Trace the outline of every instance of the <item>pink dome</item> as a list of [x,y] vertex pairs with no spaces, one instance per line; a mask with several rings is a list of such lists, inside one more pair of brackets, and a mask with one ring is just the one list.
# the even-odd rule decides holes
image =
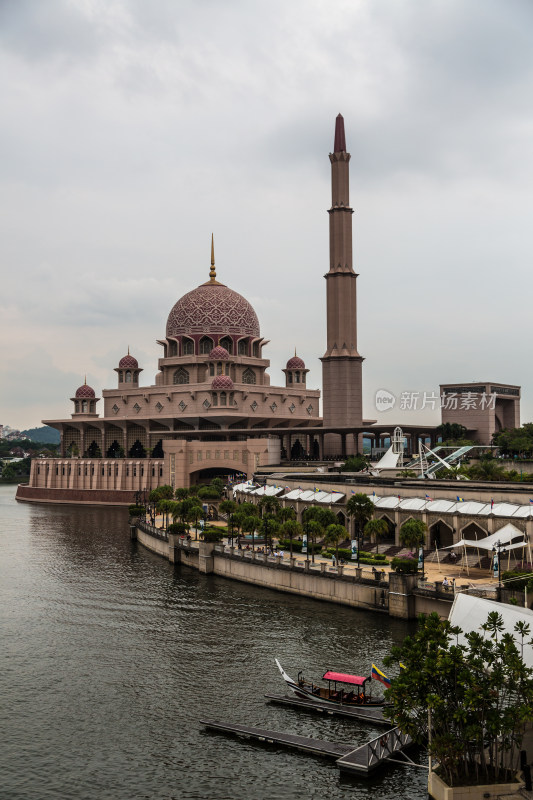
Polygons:
[[233,390],[234,384],[232,380],[229,376],[223,375],[219,375],[214,378],[211,385],[211,389],[222,390]]
[[95,392],[93,388],[86,384],[84,384],[77,389],[75,395],[76,398],[95,398]]
[[224,285],[215,281],[205,283],[183,296],[174,306],[170,312],[167,322],[166,337],[199,334],[226,334],[260,336],[258,318],[253,308],[244,297]]
[[128,353],[127,355],[122,358],[119,363],[119,368],[129,368],[138,369],[138,361],[132,356]]
[[290,370],[293,369],[305,369],[305,364],[303,360],[296,355],[289,359],[286,365],[286,369]]
[[231,357],[229,353],[223,346],[217,346],[210,352],[209,357],[210,359],[219,360],[227,360]]

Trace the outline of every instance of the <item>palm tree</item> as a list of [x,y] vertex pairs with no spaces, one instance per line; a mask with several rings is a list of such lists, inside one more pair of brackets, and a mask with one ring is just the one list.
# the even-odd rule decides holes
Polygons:
[[357,526],[358,540],[367,522],[370,520],[374,512],[374,505],[369,496],[363,493],[356,493],[348,501],[346,507],[346,512],[349,517],[353,517]]
[[268,540],[270,536],[270,549],[272,549],[272,533],[277,525],[275,518],[280,509],[280,502],[276,497],[264,495],[260,500],[258,504],[262,517],[261,532],[264,534],[266,547],[268,547]]
[[225,500],[220,503],[219,507],[219,511],[227,515],[229,532],[228,533],[231,540],[231,544],[233,547],[233,532],[234,514],[238,508],[238,504],[232,500]]
[[336,554],[336,565],[338,566],[339,561],[338,556],[338,551],[339,543],[348,537],[348,532],[345,527],[337,523],[338,524],[332,524],[328,526],[325,532],[325,540],[326,544],[335,546]]
[[409,519],[401,527],[399,537],[402,544],[408,547],[417,547],[424,542],[425,534],[427,530],[427,525],[423,522],[421,520]]
[[283,523],[287,521],[296,519],[296,511],[290,506],[279,508],[277,514],[277,518],[280,523]]
[[368,537],[370,539],[375,538],[376,544],[376,553],[379,553],[379,539],[387,535],[389,531],[389,528],[385,520],[381,519],[371,519],[365,524],[364,532]]
[[303,531],[302,525],[294,519],[288,519],[281,524],[279,533],[283,536],[289,538],[290,557],[293,558],[293,540],[297,537],[302,535]]
[[310,506],[304,510],[302,517],[304,524],[304,528],[309,540],[310,536],[313,545],[311,552],[312,561],[314,564],[314,547],[317,538],[323,535],[326,528],[330,525],[337,523],[337,518],[333,512],[329,509],[317,506]]
[[193,505],[195,506],[189,506],[186,518],[187,522],[195,522],[195,540],[199,539],[198,538],[198,521],[204,514],[204,510],[202,506],[198,504]]
[[255,549],[255,533],[259,524],[259,517],[252,515],[247,515],[244,519],[241,526],[243,533],[252,533],[252,551],[256,550]]

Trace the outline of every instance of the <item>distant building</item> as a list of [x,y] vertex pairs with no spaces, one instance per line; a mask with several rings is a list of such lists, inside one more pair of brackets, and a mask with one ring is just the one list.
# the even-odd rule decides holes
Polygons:
[[521,386],[492,382],[474,382],[457,384],[440,384],[442,411],[442,422],[460,424],[467,429],[469,438],[475,439],[481,444],[490,445],[495,433],[505,428],[520,428],[520,408]]

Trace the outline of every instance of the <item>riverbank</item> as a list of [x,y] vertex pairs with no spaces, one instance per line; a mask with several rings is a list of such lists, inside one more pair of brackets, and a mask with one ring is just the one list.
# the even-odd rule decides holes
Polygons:
[[[377,574],[370,568],[347,565],[332,566],[330,561],[317,556],[314,563],[300,556],[291,559],[286,553],[283,557],[247,550],[240,550],[225,543],[214,544],[201,541],[187,541],[184,537],[166,533],[163,529],[138,521],[130,525],[130,535],[147,549],[175,564],[181,564],[205,574],[213,574],[230,579],[304,597],[372,611],[402,619],[412,619],[423,613],[437,612],[442,618],[447,618],[456,592],[467,591],[497,599],[497,586],[484,575],[470,576],[462,583],[460,574],[453,580],[459,567],[451,566],[446,575],[442,575],[440,565],[428,563],[424,581],[417,575],[396,573],[387,568]],[[448,577],[452,588],[441,585],[443,577]]]

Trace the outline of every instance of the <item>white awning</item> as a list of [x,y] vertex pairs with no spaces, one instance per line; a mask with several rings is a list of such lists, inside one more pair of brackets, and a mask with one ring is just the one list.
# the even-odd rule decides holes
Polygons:
[[[525,534],[510,522],[498,531],[480,540],[472,540],[462,539],[454,545],[451,545],[443,549],[451,549],[455,547],[469,547],[477,549],[492,550],[499,544],[503,546],[507,549],[516,549],[516,547],[523,547],[526,543]],[[521,541],[517,543],[511,544],[512,540],[521,537]]]
[[407,498],[403,499],[399,502],[399,506],[401,510],[415,510],[415,511],[424,509],[427,503],[426,499],[418,498]]
[[375,508],[386,509],[393,509],[397,508],[400,503],[400,499],[396,496],[390,496],[384,497],[379,499],[377,503],[375,503]]
[[[533,611],[519,606],[495,602],[484,598],[472,596],[465,593],[457,593],[455,597],[449,616],[449,620],[453,626],[457,626],[465,633],[474,632],[483,633],[481,627],[487,620],[489,613],[495,611],[502,617],[505,631],[511,633],[515,638],[520,650],[521,643],[514,629],[517,622],[526,622],[533,628]],[[533,667],[533,647],[529,644],[524,644],[523,657],[525,663],[529,668]],[[460,645],[466,643],[464,637],[460,635],[459,640]]]
[[440,500],[428,501],[426,508],[426,510],[432,513],[454,513],[458,503],[447,500],[439,499]]
[[477,516],[481,516],[490,514],[491,508],[490,503],[482,503],[474,501],[466,501],[464,502],[458,501],[456,511],[461,514]]
[[318,500],[318,502],[325,504],[335,503],[345,497],[344,493],[334,492],[326,493],[325,496]]

